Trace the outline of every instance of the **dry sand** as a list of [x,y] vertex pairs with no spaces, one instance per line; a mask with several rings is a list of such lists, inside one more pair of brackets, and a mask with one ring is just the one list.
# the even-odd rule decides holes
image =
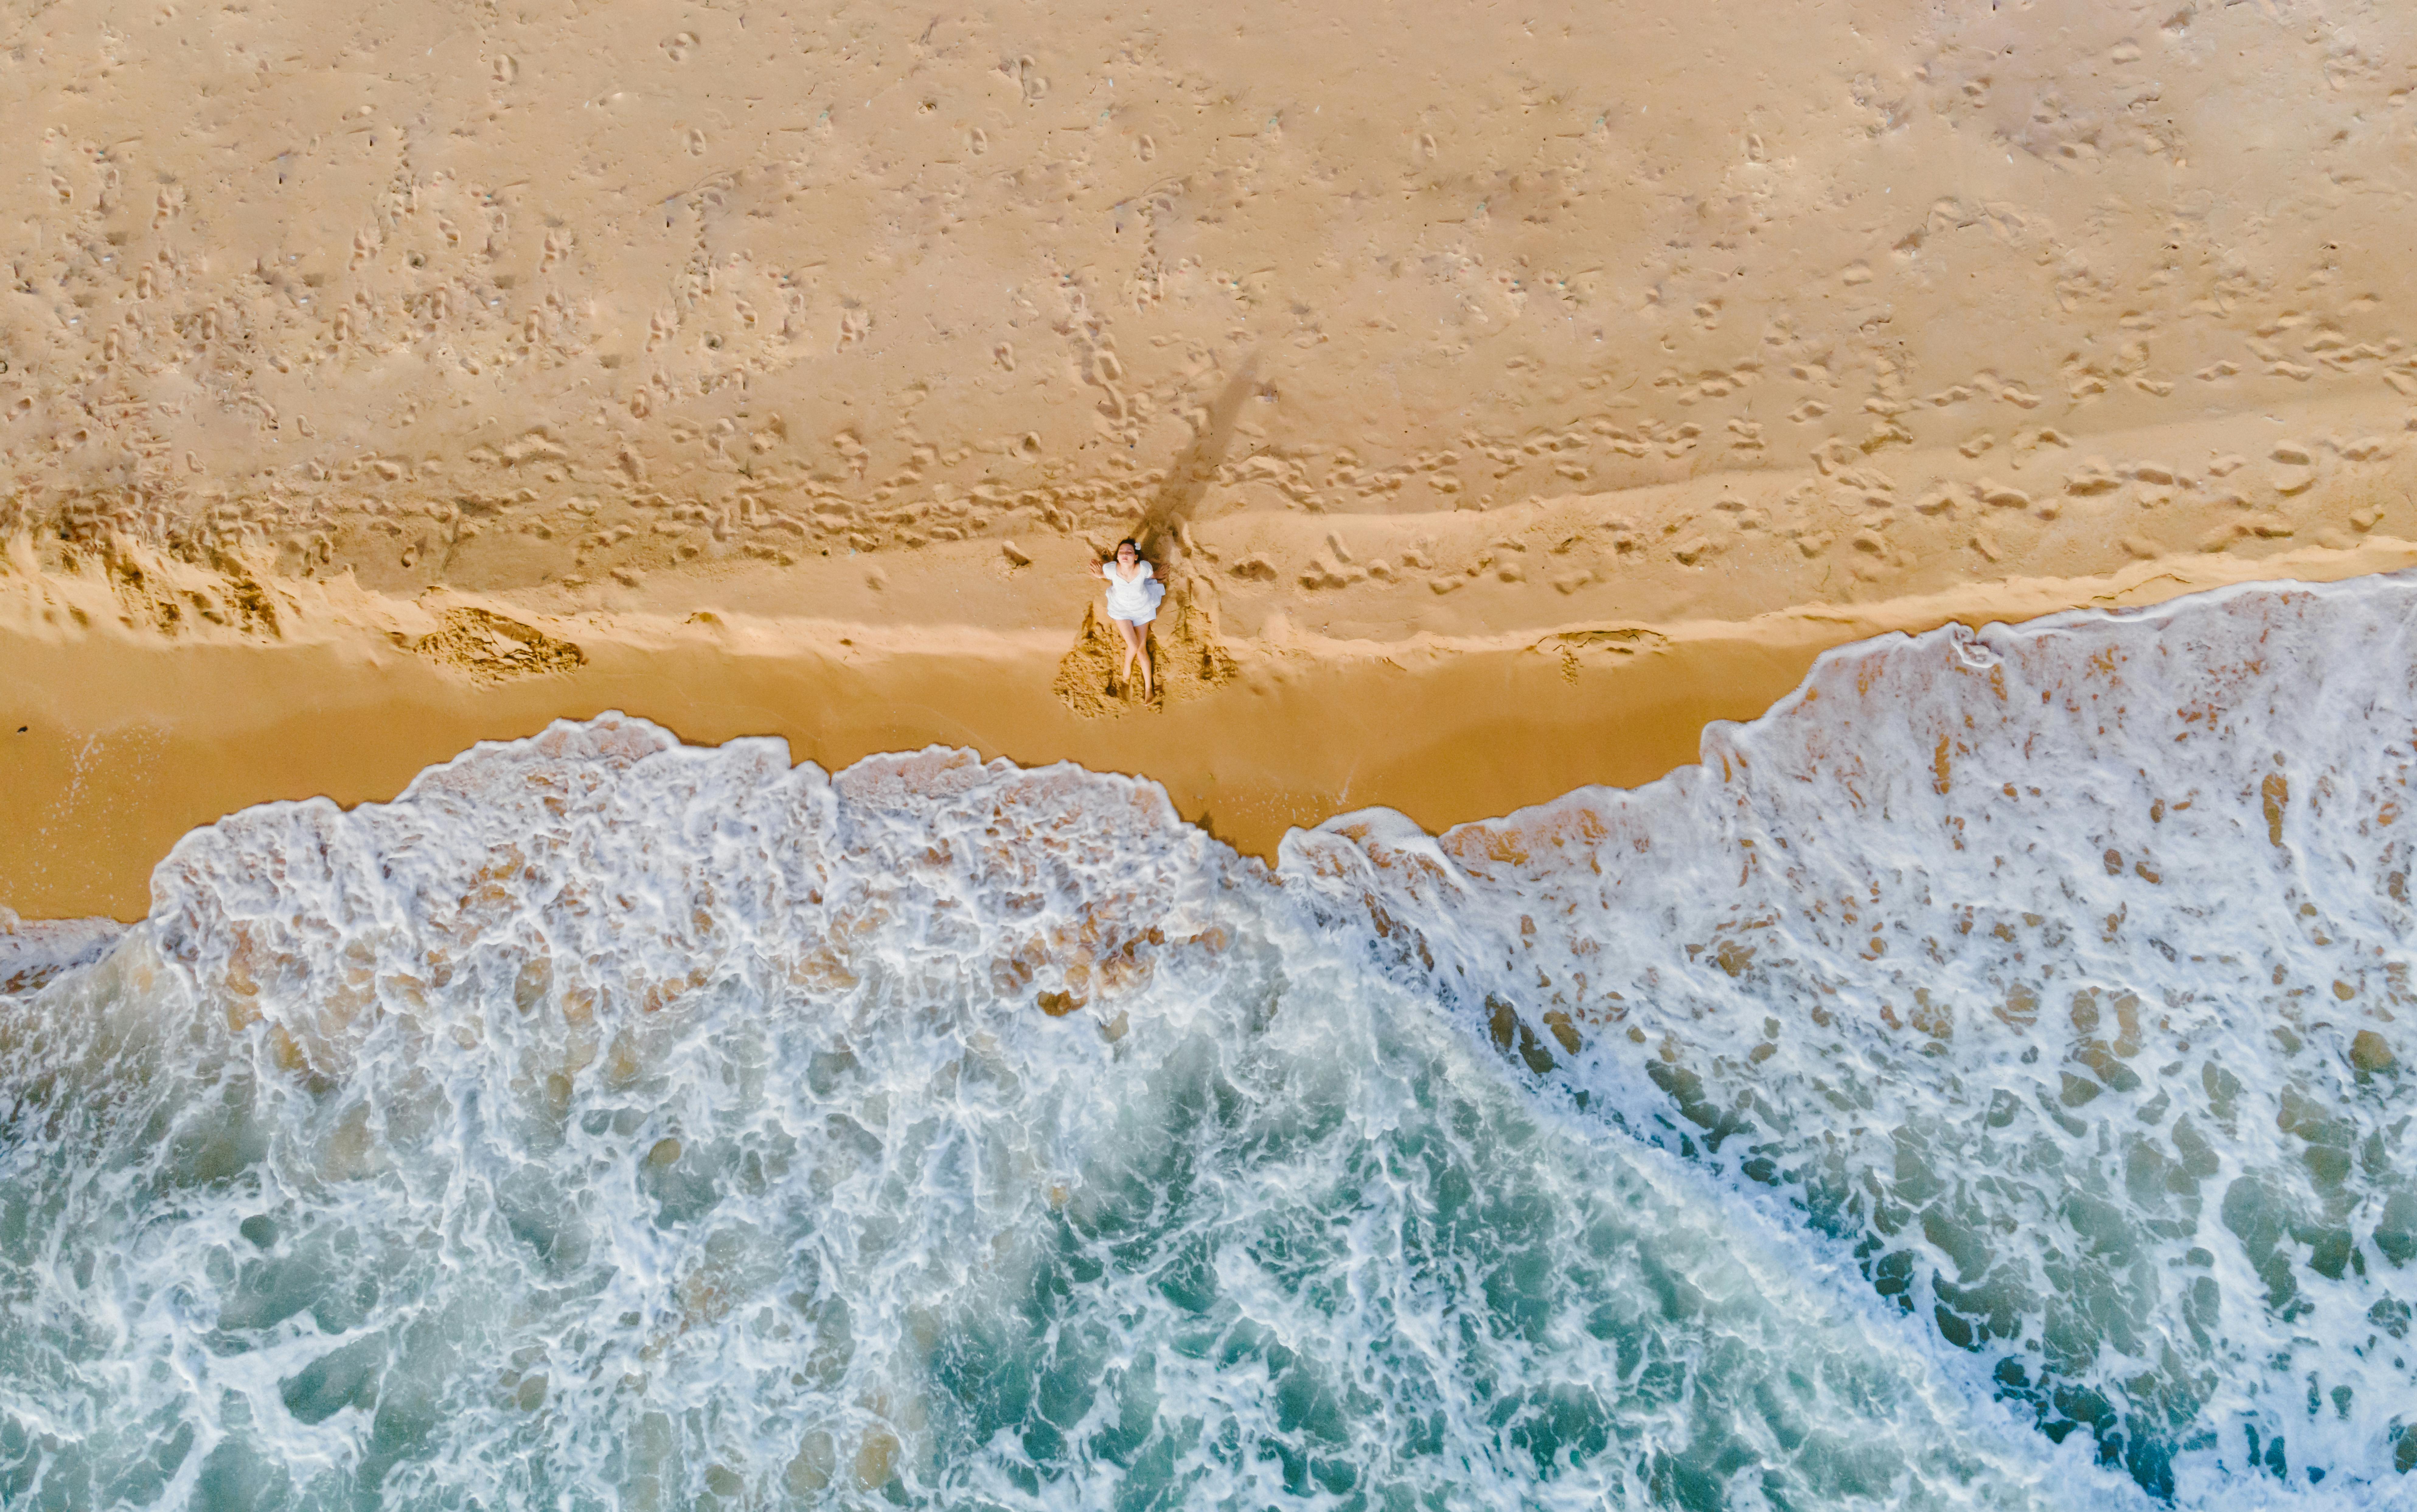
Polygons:
[[[705,6],[256,0],[244,7],[53,5],[0,19],[0,116],[15,127],[0,212],[0,900],[29,916],[142,913],[149,867],[190,825],[270,796],[380,797],[464,745],[617,706],[704,740],[775,733],[824,764],[931,740],[1147,775],[1246,850],[1340,809],[1386,802],[1437,825],[1690,760],[1703,720],[1757,713],[1825,646],[1878,630],[2147,599],[2247,577],[2333,577],[2417,562],[2410,190],[2417,186],[2417,10],[2379,3],[1757,7],[1724,0],[1532,8],[1245,5],[1102,15],[1035,4],[955,12]],[[1141,532],[1172,584],[1158,702],[1109,691],[1088,553]]]

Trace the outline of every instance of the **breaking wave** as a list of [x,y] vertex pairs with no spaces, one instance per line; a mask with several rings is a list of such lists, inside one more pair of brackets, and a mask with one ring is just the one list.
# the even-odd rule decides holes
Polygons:
[[1633,793],[1597,790],[1437,838],[1376,811],[1289,836],[1272,870],[1185,826],[1148,782],[928,750],[824,774],[767,739],[700,749],[616,715],[467,752],[384,806],[269,805],[190,835],[157,872],[150,917],[115,939],[23,930],[0,972],[0,1501],[13,1506],[1878,1507],[2387,1504],[2416,1483],[2417,1168],[2411,1168],[2409,775],[2417,759],[2416,581],[2384,577],[2324,588],[2226,590],[2148,611],[1884,639],[1833,653],[1765,719],[1708,732],[1703,764]]

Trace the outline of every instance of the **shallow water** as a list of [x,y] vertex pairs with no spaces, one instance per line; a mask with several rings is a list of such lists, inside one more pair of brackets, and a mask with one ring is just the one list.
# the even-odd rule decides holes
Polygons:
[[1705,765],[1632,794],[1597,791],[1437,839],[1378,813],[1292,836],[1272,872],[1182,824],[1148,783],[929,752],[823,775],[766,740],[700,750],[614,716],[464,755],[386,807],[266,806],[190,836],[157,874],[153,915],[101,955],[60,949],[0,1005],[0,1503],[34,1506],[1832,1507],[2396,1504],[2417,1457],[2417,1172],[2411,1172],[2405,788],[2417,717],[2407,643],[2417,582],[2380,579],[1848,647],[1764,721],[1710,733]]

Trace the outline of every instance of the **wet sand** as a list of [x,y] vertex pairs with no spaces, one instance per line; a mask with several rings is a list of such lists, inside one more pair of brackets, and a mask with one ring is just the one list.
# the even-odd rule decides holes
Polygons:
[[949,744],[1033,765],[1062,760],[1160,781],[1183,814],[1243,852],[1269,857],[1286,829],[1361,807],[1395,807],[1430,828],[1502,813],[1589,784],[1637,785],[1694,760],[1707,721],[1751,718],[1796,685],[1821,650],[1877,633],[2025,617],[2075,605],[2142,606],[2201,587],[2269,575],[2324,580],[2417,565],[2417,542],[2374,538],[2353,552],[2305,551],[2262,563],[2209,555],[2090,580],[2046,580],[1741,621],[1577,628],[1484,645],[1323,641],[1239,644],[1233,675],[1211,693],[1085,717],[1051,687],[1067,647],[1062,634],[935,628],[875,644],[861,627],[718,614],[714,624],[659,621],[581,641],[581,666],[487,684],[366,630],[280,643],[176,643],[97,632],[0,635],[11,677],[0,699],[8,755],[0,774],[0,893],[25,917],[144,915],[151,868],[186,831],[249,804],[325,794],[345,804],[392,797],[418,771],[483,740],[528,735],[553,720],[617,709],[654,719],[696,743],[770,733],[830,770],[871,753]]

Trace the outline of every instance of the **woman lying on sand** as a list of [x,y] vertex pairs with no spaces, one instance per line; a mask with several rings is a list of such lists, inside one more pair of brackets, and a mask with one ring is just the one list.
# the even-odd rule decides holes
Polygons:
[[1100,564],[1099,574],[1107,581],[1106,607],[1110,621],[1120,636],[1122,658],[1118,675],[1119,681],[1129,678],[1136,658],[1141,667],[1145,700],[1152,696],[1152,669],[1148,627],[1154,618],[1165,590],[1155,579],[1151,565],[1140,557],[1136,541],[1128,537],[1117,544],[1112,558]]

